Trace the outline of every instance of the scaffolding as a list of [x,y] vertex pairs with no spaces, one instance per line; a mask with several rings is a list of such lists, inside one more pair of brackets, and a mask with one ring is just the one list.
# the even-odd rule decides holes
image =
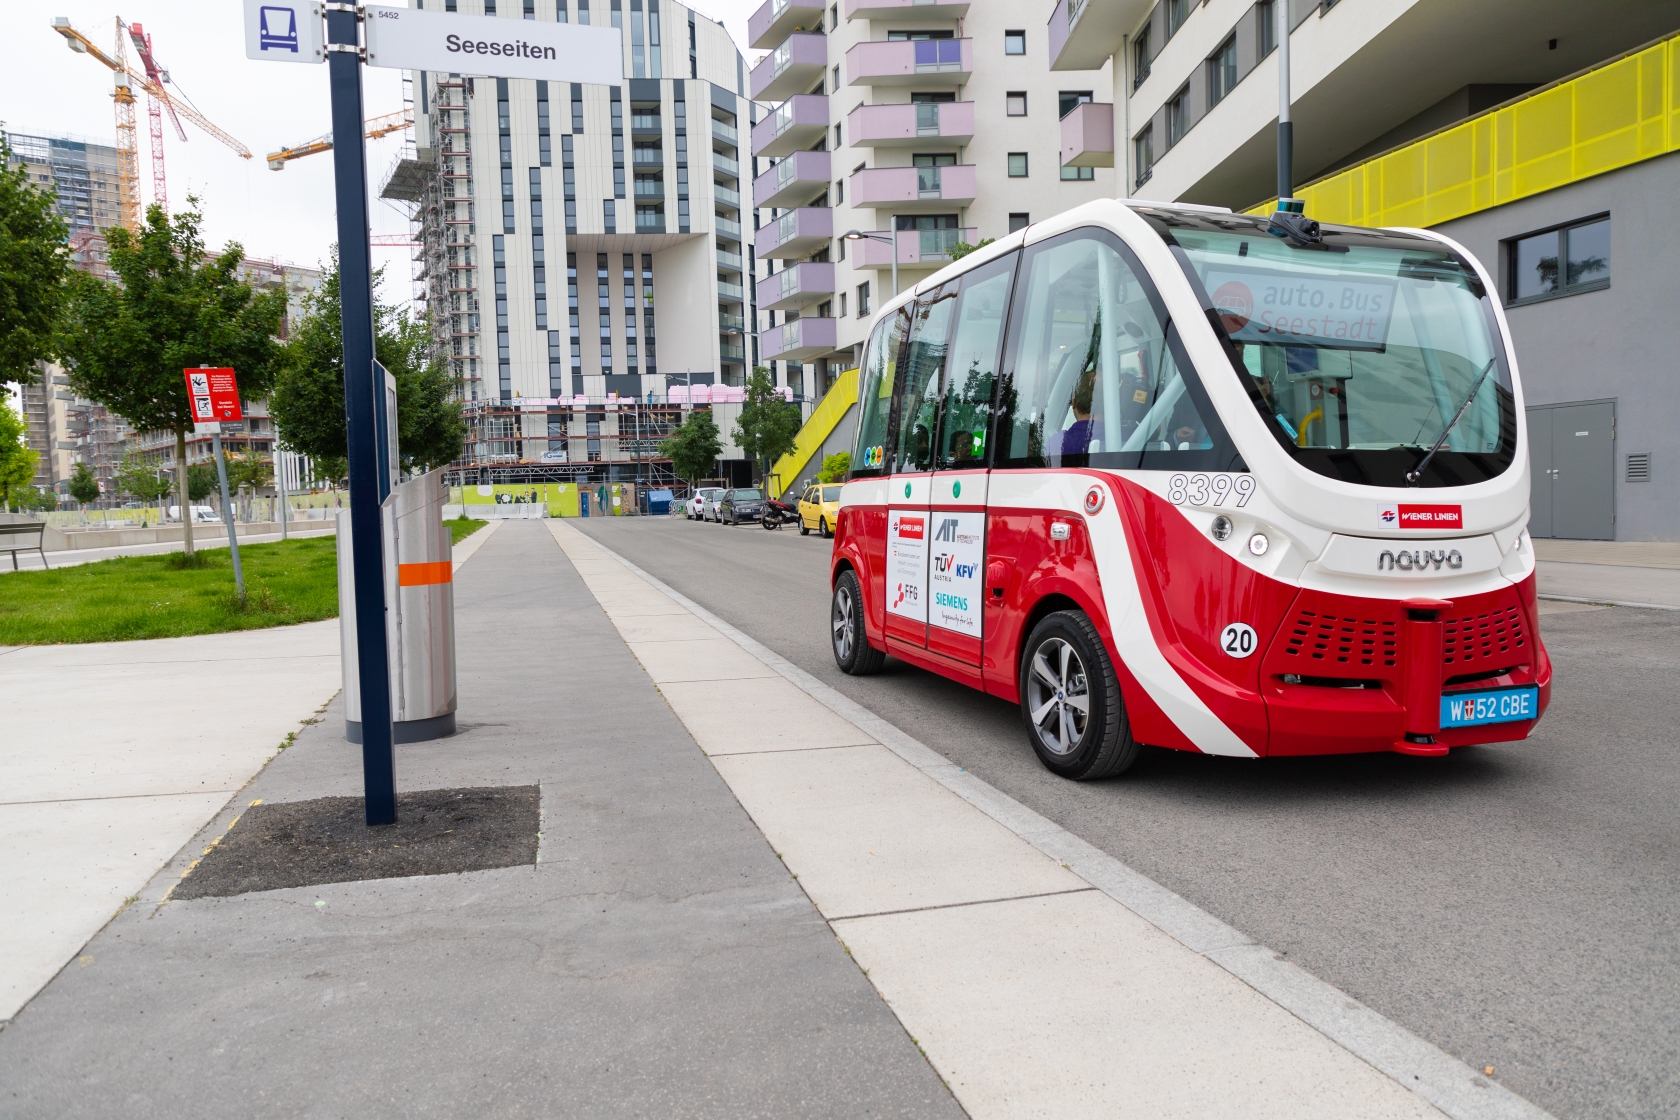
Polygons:
[[665,488],[682,487],[669,458],[661,454],[661,445],[681,425],[690,409],[681,404],[635,399],[523,398],[507,401],[481,399],[462,403],[468,430],[462,458],[450,468],[450,485],[554,481],[636,482],[645,487]]

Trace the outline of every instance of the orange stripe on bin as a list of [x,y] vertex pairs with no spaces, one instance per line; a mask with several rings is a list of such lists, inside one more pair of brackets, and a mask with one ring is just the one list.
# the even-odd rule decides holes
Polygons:
[[407,563],[399,565],[399,586],[419,586],[451,583],[453,578],[453,561],[448,561]]

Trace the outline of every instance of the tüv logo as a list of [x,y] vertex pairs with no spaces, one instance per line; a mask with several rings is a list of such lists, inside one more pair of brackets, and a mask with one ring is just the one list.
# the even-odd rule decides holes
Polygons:
[[288,7],[263,6],[259,10],[259,46],[261,50],[285,49],[297,54],[299,45],[295,10]]

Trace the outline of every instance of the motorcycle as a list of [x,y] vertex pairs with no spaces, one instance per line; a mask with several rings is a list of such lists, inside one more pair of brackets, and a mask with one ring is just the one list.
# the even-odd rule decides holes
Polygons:
[[773,499],[767,499],[764,504],[761,520],[763,527],[768,530],[777,530],[785,524],[796,524],[800,518],[796,509]]

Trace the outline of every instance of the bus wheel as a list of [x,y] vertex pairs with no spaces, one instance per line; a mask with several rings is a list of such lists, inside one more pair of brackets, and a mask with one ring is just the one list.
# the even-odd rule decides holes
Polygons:
[[848,675],[861,676],[879,672],[884,662],[886,653],[869,646],[863,616],[863,606],[859,584],[854,572],[848,570],[836,581],[831,604],[831,638],[833,651],[838,667]]
[[1132,738],[1113,664],[1098,632],[1083,611],[1062,611],[1048,615],[1037,624],[1025,644],[1020,673],[1022,708],[1032,746],[1043,764],[1057,775],[1079,781],[1115,776],[1132,766],[1140,752],[1140,745]]

